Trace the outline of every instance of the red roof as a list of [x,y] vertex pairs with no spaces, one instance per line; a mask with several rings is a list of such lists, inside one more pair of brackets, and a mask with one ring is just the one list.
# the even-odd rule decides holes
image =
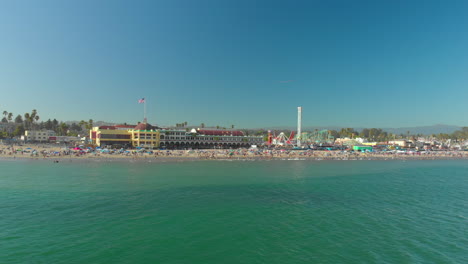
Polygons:
[[204,135],[223,136],[244,136],[244,134],[242,131],[226,130],[197,130],[198,133]]
[[145,123],[141,123],[134,127],[135,130],[153,130],[158,128],[156,127],[155,127],[149,124]]
[[136,126],[134,125],[115,125],[116,128],[133,128]]

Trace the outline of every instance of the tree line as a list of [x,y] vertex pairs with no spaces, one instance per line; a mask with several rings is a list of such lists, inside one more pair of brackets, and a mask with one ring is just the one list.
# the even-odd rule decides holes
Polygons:
[[431,136],[440,140],[446,140],[450,139],[453,140],[460,141],[468,139],[468,127],[462,127],[461,129],[449,134],[447,133],[443,133],[435,134],[431,135]]
[[78,123],[67,124],[54,118],[39,122],[40,118],[36,109],[33,109],[30,113],[28,112],[23,115],[18,114],[13,120],[14,113],[3,111],[3,117],[0,122],[2,124],[0,134],[0,138],[9,138],[24,135],[26,130],[52,130],[59,136],[74,136],[86,134],[93,126],[93,120],[89,119],[88,121],[82,120]]
[[[88,121],[82,120],[80,122],[68,124],[54,118],[39,122],[40,118],[36,109],[33,109],[30,113],[28,112],[23,115],[18,114],[13,120],[14,113],[3,111],[3,116],[0,122],[2,125],[0,131],[0,138],[9,138],[24,135],[25,130],[40,130],[44,129],[54,131],[59,136],[74,136],[88,134],[89,130],[93,128],[93,120],[89,119]],[[397,134],[389,133],[380,128],[365,128],[358,132],[353,128],[342,128],[339,130],[328,130],[328,133],[334,138],[363,138],[369,141],[386,141],[399,138],[413,139],[424,135],[420,134],[411,134],[409,130],[405,133]],[[437,140],[463,140],[468,139],[468,127],[461,127],[463,128],[450,134],[446,133],[432,134],[430,137]],[[266,136],[268,132],[264,129],[245,129],[243,134],[247,135]],[[281,131],[288,135],[293,131],[285,130],[280,131],[274,130],[273,133],[277,136]],[[175,127],[187,127],[188,123],[186,122],[177,123]],[[216,129],[226,129],[226,127],[222,127],[217,124]],[[201,128],[205,128],[205,124],[201,122]],[[234,129],[234,125],[231,125],[231,129]],[[315,132],[319,131],[315,128]]]

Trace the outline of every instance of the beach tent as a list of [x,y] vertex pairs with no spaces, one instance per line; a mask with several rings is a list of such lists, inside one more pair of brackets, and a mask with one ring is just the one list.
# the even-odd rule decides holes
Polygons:
[[372,147],[370,146],[353,146],[353,150],[360,151],[372,151]]

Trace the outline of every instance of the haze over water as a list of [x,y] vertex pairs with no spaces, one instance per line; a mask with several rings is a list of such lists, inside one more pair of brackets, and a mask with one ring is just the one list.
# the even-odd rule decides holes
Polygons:
[[468,263],[468,227],[468,164],[464,161],[344,161],[332,162],[318,161],[222,162],[218,161],[171,163],[92,163],[64,162],[57,164],[38,161],[1,161],[0,169],[0,263]]

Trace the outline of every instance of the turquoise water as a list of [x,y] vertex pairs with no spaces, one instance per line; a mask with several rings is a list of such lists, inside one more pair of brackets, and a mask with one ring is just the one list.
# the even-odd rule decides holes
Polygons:
[[468,161],[340,161],[222,162],[216,161],[173,163],[88,163],[64,162],[57,164],[39,161],[0,161],[0,263],[263,263],[468,263]]

